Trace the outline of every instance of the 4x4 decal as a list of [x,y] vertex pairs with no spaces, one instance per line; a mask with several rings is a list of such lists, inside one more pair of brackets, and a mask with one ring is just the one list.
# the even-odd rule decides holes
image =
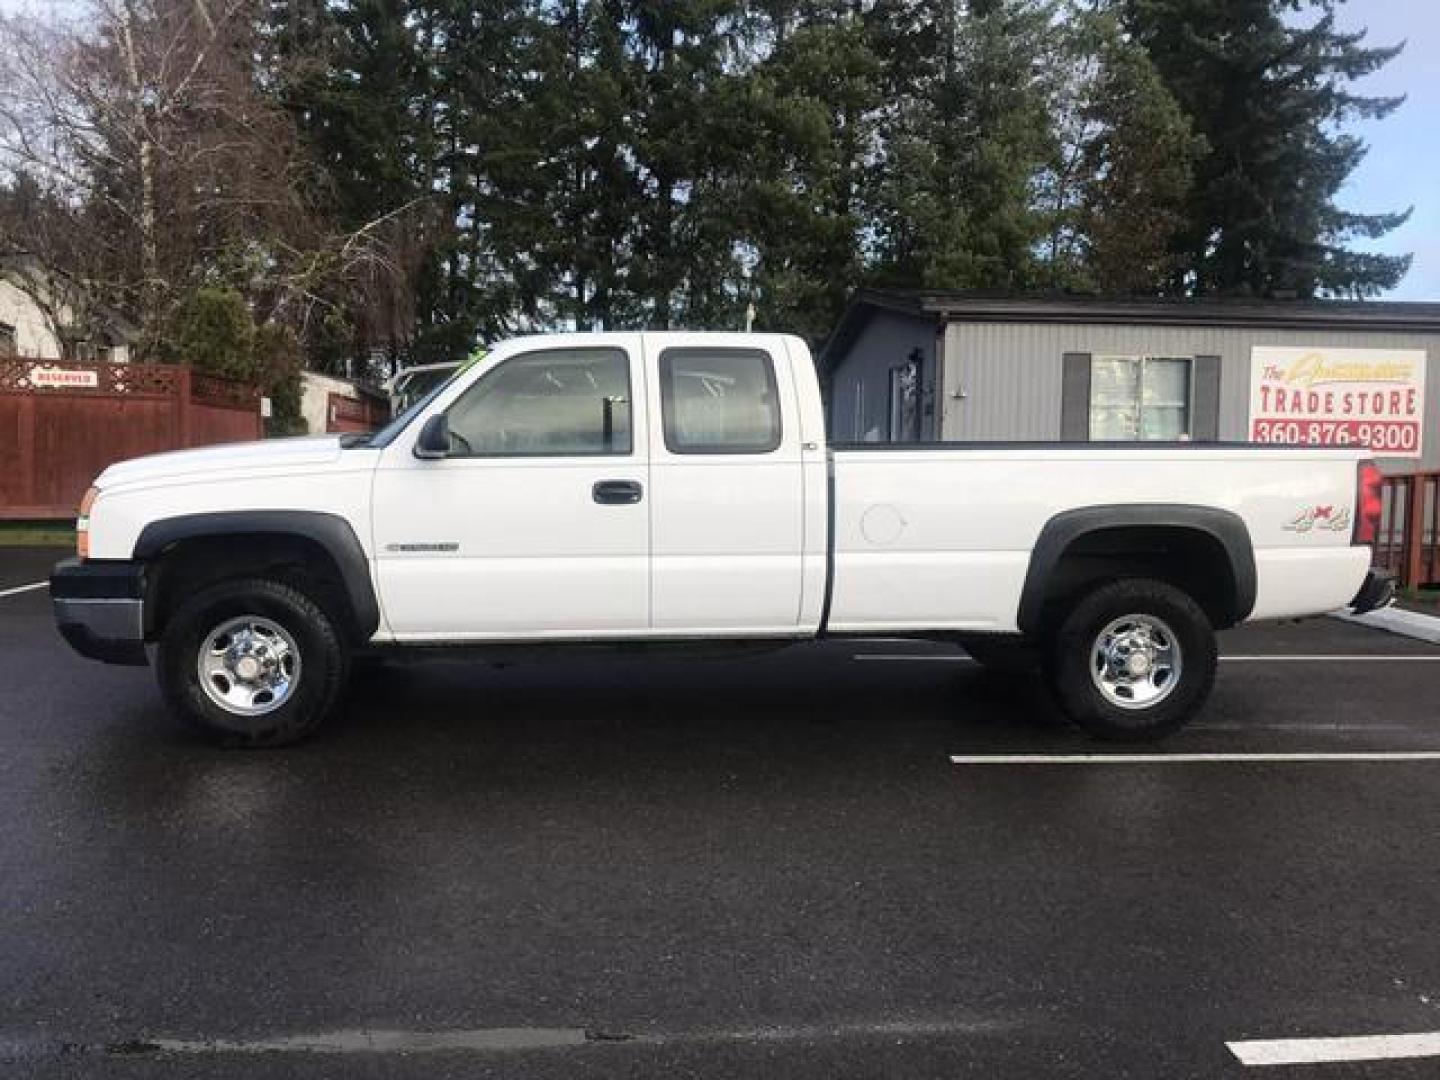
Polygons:
[[1352,527],[1351,511],[1347,508],[1326,505],[1307,508],[1285,526],[1284,529],[1301,533],[1307,533],[1313,530],[1324,530],[1336,532],[1349,531]]

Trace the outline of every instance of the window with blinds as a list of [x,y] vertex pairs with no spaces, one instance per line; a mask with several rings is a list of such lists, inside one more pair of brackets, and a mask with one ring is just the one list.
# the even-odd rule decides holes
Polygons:
[[1091,358],[1089,417],[1089,437],[1099,441],[1175,441],[1191,438],[1192,357],[1097,356]]

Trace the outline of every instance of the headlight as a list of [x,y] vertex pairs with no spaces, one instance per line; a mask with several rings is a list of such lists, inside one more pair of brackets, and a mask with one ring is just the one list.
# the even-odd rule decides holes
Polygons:
[[99,489],[92,485],[84,495],[81,501],[76,522],[77,553],[80,558],[89,558],[89,517],[92,506],[99,493]]

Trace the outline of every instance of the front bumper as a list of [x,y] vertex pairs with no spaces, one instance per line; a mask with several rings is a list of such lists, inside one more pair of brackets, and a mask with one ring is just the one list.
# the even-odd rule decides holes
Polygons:
[[1358,615],[1389,606],[1395,598],[1396,588],[1395,576],[1386,571],[1372,568],[1367,573],[1364,583],[1350,605],[1351,612]]
[[60,633],[79,655],[113,664],[142,665],[148,663],[144,638],[144,610],[145,578],[143,565],[125,561],[93,561],[70,558],[56,565],[49,581],[55,619]]

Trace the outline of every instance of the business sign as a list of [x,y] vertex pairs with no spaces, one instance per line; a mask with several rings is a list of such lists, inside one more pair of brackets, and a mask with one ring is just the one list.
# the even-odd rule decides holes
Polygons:
[[1255,346],[1251,351],[1250,438],[1253,442],[1367,447],[1379,456],[1419,458],[1422,454],[1425,407],[1426,352],[1421,350]]
[[83,369],[70,369],[36,366],[31,369],[29,377],[30,385],[34,388],[95,388],[99,386],[98,371]]

